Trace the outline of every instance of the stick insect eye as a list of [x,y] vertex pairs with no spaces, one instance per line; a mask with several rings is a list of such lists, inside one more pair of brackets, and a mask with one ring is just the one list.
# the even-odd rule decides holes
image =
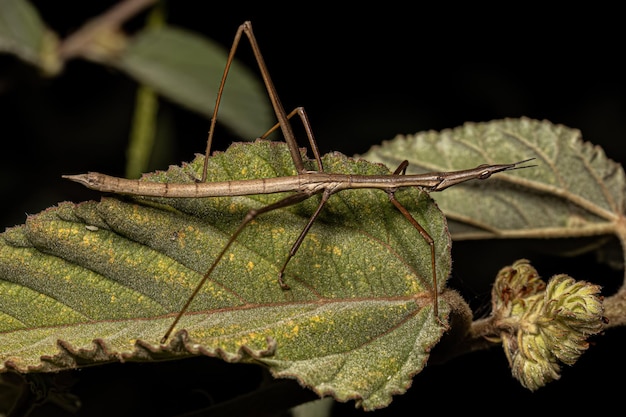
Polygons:
[[[478,175],[478,179],[486,179],[490,177],[492,173],[489,169],[485,169],[484,171],[479,173]],[[488,168],[488,166],[487,164],[483,164],[479,166],[477,167],[479,168]]]

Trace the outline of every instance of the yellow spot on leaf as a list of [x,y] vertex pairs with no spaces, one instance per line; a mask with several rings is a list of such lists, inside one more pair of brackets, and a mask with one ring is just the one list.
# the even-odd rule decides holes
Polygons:
[[82,236],[82,244],[85,246],[96,246],[96,247],[101,243],[101,239],[95,234],[87,234]]
[[249,261],[247,265],[247,269],[249,272],[253,270],[251,269],[254,269],[255,264],[251,261]]
[[68,238],[77,234],[77,230],[71,227],[60,227],[57,232],[57,235],[62,238]]
[[108,257],[109,255],[108,263],[113,264],[117,262],[118,260],[118,259],[114,250],[112,249],[108,249],[107,252]]
[[231,213],[235,213],[237,210],[238,206],[233,201],[228,207],[229,212]]
[[334,246],[332,249],[333,254],[337,256],[341,256],[342,255],[342,251],[340,247]]
[[273,228],[271,231],[272,237],[273,239],[277,239],[277,238],[285,233],[285,229],[281,227],[279,228]]
[[308,238],[309,242],[319,244],[319,242],[320,242],[317,234],[313,233],[309,233],[307,236],[307,240]]

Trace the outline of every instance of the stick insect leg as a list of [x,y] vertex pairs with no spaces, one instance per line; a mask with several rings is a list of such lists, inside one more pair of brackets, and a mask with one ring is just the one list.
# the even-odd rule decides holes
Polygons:
[[289,262],[296,253],[302,242],[316,219],[327,201],[332,194],[332,191],[325,190],[322,196],[319,204],[317,208],[308,221],[290,250],[288,256],[283,265],[279,273],[279,283],[283,289],[288,290],[290,287],[284,282],[283,278],[284,272]]
[[[177,314],[174,320],[167,330],[161,341],[162,345],[166,342],[174,328],[187,310],[195,297],[206,282],[226,252],[231,246],[246,226],[252,221],[260,215],[277,209],[287,207],[306,200],[314,194],[304,193],[300,193],[292,194],[270,205],[256,209],[249,210],[245,217],[217,256],[212,264],[200,280],[182,308]],[[280,270],[279,281],[281,287],[285,288],[282,276],[285,266]]]
[[394,175],[404,175],[406,174],[406,170],[407,168],[409,163],[408,160],[405,160],[401,162],[401,163],[396,169],[393,174]]
[[298,173],[303,173],[307,171],[304,164],[292,127],[272,81],[253,32],[251,22],[246,21],[238,28],[229,54],[227,60],[224,71],[218,91],[216,102],[211,121],[207,142],[207,147],[205,153],[205,159],[202,177],[202,182],[206,182],[208,163],[214,134],[218,111],[226,80],[228,73],[241,38],[242,33],[245,33],[249,41],[267,90],[271,102],[280,127],[291,154],[292,159]]
[[[402,206],[396,198],[394,192],[388,192],[389,199],[411,224],[417,229],[420,234],[429,245],[431,253],[431,263],[433,282],[433,309],[435,317],[439,322],[438,307],[438,288],[436,271],[435,250],[434,241],[428,233],[407,210],[404,206]],[[409,162],[405,160],[403,160],[393,173],[393,175],[405,175]]]
[[389,199],[392,203],[418,231],[430,247],[431,257],[431,262],[433,286],[433,311],[436,319],[439,321],[438,308],[438,287],[436,269],[434,240],[432,238],[428,233],[399,201],[395,197],[394,192],[388,192]]
[[[316,141],[313,134],[312,128],[304,107],[297,107],[288,114],[286,118],[290,119],[296,114],[298,114],[305,129],[312,150],[316,161],[318,165],[318,172],[322,172],[324,171],[321,159],[321,155],[318,148]],[[277,123],[259,138],[264,139],[266,138],[277,129],[279,128],[279,124]]]

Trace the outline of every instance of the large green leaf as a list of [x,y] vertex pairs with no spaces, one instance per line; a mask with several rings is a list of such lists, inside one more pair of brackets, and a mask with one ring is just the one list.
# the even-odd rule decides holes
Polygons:
[[460,127],[439,132],[431,131],[398,137],[373,148],[362,157],[394,167],[403,159],[409,159],[408,173],[457,170],[480,164],[507,163],[533,157],[537,167],[499,175],[486,182],[468,182],[433,196],[448,218],[452,235],[455,240],[505,237],[536,238],[574,237],[613,234],[623,235],[622,227],[626,197],[626,178],[622,166],[609,159],[601,148],[583,140],[579,130],[545,121],[522,118],[497,120],[483,123],[467,123]]
[[[278,286],[277,275],[290,247],[319,201],[317,197],[293,207],[264,214],[248,226],[222,260],[177,327],[178,332],[168,345],[159,345],[159,339],[249,208],[267,205],[283,195],[270,195],[193,199],[103,198],[101,202],[64,203],[28,218],[25,224],[9,229],[0,236],[0,369],[27,372],[52,371],[105,362],[168,359],[188,355],[211,355],[230,361],[251,361],[267,365],[275,376],[295,378],[321,395],[332,395],[342,402],[354,398],[364,409],[382,408],[411,385],[411,378],[421,370],[445,329],[433,316],[429,246],[379,190],[350,190],[334,195],[287,268],[286,280],[292,289],[286,292]],[[210,180],[256,178],[295,174],[288,151],[283,143],[260,141],[250,144],[237,144],[210,159]],[[415,189],[397,192],[398,198],[435,239],[440,290],[450,270],[450,242],[445,219],[427,193]],[[327,171],[366,174],[389,173],[386,167],[330,153],[324,160]],[[203,158],[199,157],[192,163],[143,177],[147,181],[189,182],[200,175]],[[440,313],[444,321],[449,311],[445,290],[440,300]]]

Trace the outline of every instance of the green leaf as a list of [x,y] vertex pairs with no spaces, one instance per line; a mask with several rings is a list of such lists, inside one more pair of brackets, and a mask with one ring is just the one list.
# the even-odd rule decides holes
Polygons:
[[[0,369],[22,372],[51,371],[113,361],[149,361],[192,355],[216,356],[232,362],[243,361],[266,364],[276,377],[295,378],[321,395],[331,395],[341,401],[353,400],[367,410],[383,407],[410,386],[412,377],[421,371],[444,330],[433,314],[429,246],[379,190],[349,190],[333,195],[285,272],[290,291],[281,290],[276,277],[290,248],[319,202],[318,195],[300,204],[260,216],[243,231],[190,306],[170,344],[160,345],[159,340],[198,282],[248,210],[277,201],[284,194],[212,198],[174,199],[137,198],[132,201],[110,198],[78,204],[64,203],[28,218],[25,224],[7,230],[0,237]],[[256,178],[296,174],[288,150],[283,143],[259,141],[251,144],[236,144],[209,159],[209,176],[212,180]],[[415,189],[399,191],[396,196],[435,239],[440,290],[450,271],[450,242],[444,217],[426,193]],[[389,173],[386,167],[332,153],[323,159],[328,172],[378,174]],[[192,163],[143,177],[147,181],[191,182],[201,174],[203,157],[199,157]],[[443,320],[448,315],[451,292],[442,291],[439,309]]]
[[374,162],[382,162],[390,166],[396,166],[405,158],[409,159],[408,173],[465,169],[481,164],[509,163],[534,157],[537,167],[504,173],[484,182],[478,181],[466,183],[432,195],[448,218],[452,235],[454,240],[512,237],[560,237],[591,236],[614,233],[621,228],[620,223],[624,213],[626,183],[623,168],[606,157],[602,149],[582,140],[580,131],[545,121],[521,118],[497,120],[483,123],[467,123],[460,127],[439,132],[431,131],[408,136],[400,136],[373,148],[362,157]]
[[[226,62],[227,52],[217,43],[184,30],[170,26],[144,30],[131,41],[128,46],[120,55],[114,54],[100,57],[104,62],[128,73],[139,82],[148,85],[164,96],[177,103],[208,117],[212,115],[219,86]],[[219,110],[218,120],[246,139],[254,139],[266,132],[275,122],[264,87],[252,71],[235,61],[230,69],[224,95]]]
[[54,74],[58,72],[62,66],[57,54],[58,39],[55,33],[48,29],[41,19],[37,11],[29,2],[22,0],[2,0],[0,4],[0,52],[6,52],[15,54],[23,60],[41,68],[47,73]]

